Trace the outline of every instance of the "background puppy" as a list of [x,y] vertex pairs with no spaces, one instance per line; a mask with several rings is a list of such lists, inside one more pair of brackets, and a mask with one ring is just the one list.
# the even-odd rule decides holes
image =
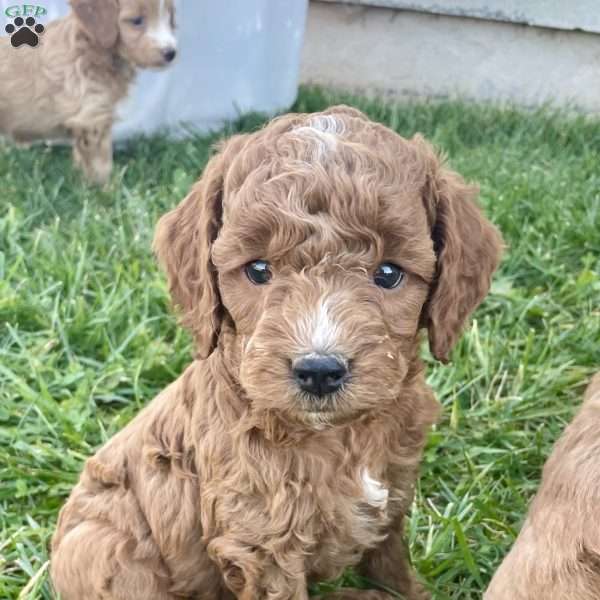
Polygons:
[[[500,256],[500,235],[474,204],[476,190],[442,165],[431,147],[419,135],[409,141],[353,109],[338,106],[318,115],[294,114],[278,118],[257,133],[232,137],[210,161],[201,180],[179,206],[159,221],[155,249],[168,274],[171,293],[183,312],[183,322],[194,335],[199,358],[122,431],[87,462],[80,481],[62,511],[53,541],[52,578],[65,600],[177,598],[267,600],[307,599],[307,582],[337,577],[347,565],[415,600],[427,597],[410,568],[403,532],[404,517],[412,501],[423,446],[438,409],[419,358],[420,328],[427,327],[433,355],[445,361],[469,314],[485,297]],[[389,598],[384,592],[338,592],[332,598]]]
[[527,518],[513,547],[494,576],[484,596],[485,600],[597,600],[600,596],[600,373],[596,373],[587,389],[581,410],[560,438],[544,467],[541,486],[531,505]]
[[0,134],[5,134],[20,142],[28,142],[39,139],[72,139],[74,160],[91,182],[103,183],[109,178],[112,167],[112,143],[111,130],[118,101],[125,97],[137,67],[162,67],[172,61],[176,54],[173,0],[71,0],[72,12],[68,17],[49,23],[38,47],[21,46],[17,49],[11,46],[8,37],[0,39]]

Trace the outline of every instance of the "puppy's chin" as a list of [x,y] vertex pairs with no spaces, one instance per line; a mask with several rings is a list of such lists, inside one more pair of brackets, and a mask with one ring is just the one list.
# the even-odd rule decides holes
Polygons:
[[338,392],[331,395],[320,398],[313,398],[306,394],[300,393],[294,396],[294,403],[295,407],[292,414],[293,418],[307,428],[320,431],[338,425],[345,424],[352,421],[360,415],[360,411],[354,409],[349,399],[344,392]]
[[298,407],[298,409],[290,410],[267,409],[265,410],[257,409],[253,415],[253,424],[262,429],[269,429],[273,418],[286,430],[290,433],[302,433],[321,432],[351,423],[360,417],[360,413],[352,413],[334,410],[329,411],[317,410],[319,411],[304,410]]
[[333,410],[335,411],[302,411],[297,414],[299,422],[309,430],[322,431],[337,426],[349,423],[358,418],[359,414],[351,414]]
[[248,397],[252,406],[252,414],[260,421],[273,415],[283,424],[287,424],[291,430],[321,431],[353,422],[367,412],[359,407],[353,406],[350,400],[342,393],[335,394],[330,398],[310,398],[305,394],[289,390],[285,393],[261,395],[256,394],[257,390],[250,390]]
[[164,60],[158,60],[153,62],[141,61],[133,61],[133,63],[136,68],[149,70],[154,71],[162,71],[173,64],[173,62],[168,62]]
[[155,71],[161,71],[166,70],[166,69],[174,64],[173,61],[169,62],[169,61],[162,60],[162,61],[154,63],[151,63],[145,66],[144,66],[140,68],[144,68]]

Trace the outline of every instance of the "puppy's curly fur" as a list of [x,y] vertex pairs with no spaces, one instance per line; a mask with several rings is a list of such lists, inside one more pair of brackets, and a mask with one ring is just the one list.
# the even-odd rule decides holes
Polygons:
[[[501,237],[473,202],[477,191],[441,164],[431,147],[419,135],[408,141],[349,107],[336,107],[319,114],[292,114],[276,119],[258,133],[233,137],[221,147],[188,197],[159,222],[154,249],[168,274],[171,293],[194,337],[199,356],[182,375],[87,463],[80,481],[62,511],[53,543],[52,578],[65,600],[84,599],[307,599],[307,582],[337,577],[347,565],[414,600],[428,597],[411,570],[403,536],[403,519],[411,504],[424,442],[439,410],[419,360],[420,328],[428,328],[433,355],[445,361],[468,315],[485,297],[500,256]],[[291,375],[291,365],[299,356],[330,354],[347,363],[351,376],[341,389],[321,399],[302,392]],[[383,289],[373,284],[373,271],[384,261],[401,265],[406,275],[397,289]],[[263,286],[251,283],[243,267],[257,258],[269,261],[273,278]],[[384,592],[345,591],[330,598],[389,598]]]
[[38,48],[23,46],[17,49],[11,46],[7,37],[0,38],[0,133],[12,137],[16,142],[27,143],[37,140],[72,140],[74,161],[90,182],[106,183],[112,169],[112,127],[118,102],[124,98],[137,68],[162,67],[168,63],[175,51],[173,0],[71,0],[72,10],[70,15],[49,23]]
[[596,373],[586,391],[582,408],[558,441],[544,468],[541,486],[531,505],[527,518],[513,547],[498,570],[484,596],[485,600],[596,600],[600,595],[600,439],[598,434],[600,427],[600,373]]

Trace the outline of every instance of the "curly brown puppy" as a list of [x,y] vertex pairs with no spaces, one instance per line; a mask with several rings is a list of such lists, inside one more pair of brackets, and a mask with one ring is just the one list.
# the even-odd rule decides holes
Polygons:
[[[445,361],[469,314],[483,300],[500,257],[501,238],[474,203],[476,190],[442,165],[431,147],[418,135],[409,141],[351,108],[337,107],[320,114],[293,114],[276,119],[259,132],[234,137],[224,144],[188,197],[159,223],[154,246],[169,278],[171,294],[195,340],[199,357],[129,425],[87,462],[79,483],[61,513],[53,543],[52,576],[64,599],[307,599],[307,582],[338,577],[347,565],[413,600],[427,598],[410,567],[403,535],[403,519],[410,506],[427,433],[439,408],[426,382],[419,354],[420,328],[427,327],[433,355]],[[338,592],[330,598],[390,598],[384,592]]]
[[105,183],[110,176],[113,162],[112,129],[118,102],[124,98],[138,68],[165,67],[175,58],[177,45],[174,30],[174,0],[70,0],[72,12],[64,18],[53,21],[47,26],[39,46],[12,48],[8,37],[0,37],[0,133],[24,143],[40,140],[72,140],[74,162],[92,183]]
[[544,467],[541,486],[531,505],[527,518],[513,547],[494,576],[484,596],[485,600],[598,600],[600,594],[600,373],[596,373],[586,391],[582,408],[560,438]]

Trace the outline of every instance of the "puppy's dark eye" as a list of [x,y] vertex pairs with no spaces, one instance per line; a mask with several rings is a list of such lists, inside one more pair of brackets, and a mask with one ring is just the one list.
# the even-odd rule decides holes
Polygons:
[[142,26],[144,23],[144,18],[143,16],[139,16],[134,18],[129,19],[129,21],[133,26],[138,27]]
[[267,283],[272,277],[268,262],[263,260],[256,260],[249,263],[245,266],[245,271],[248,278],[254,283],[259,285]]
[[387,262],[379,265],[376,270],[374,276],[374,280],[375,284],[382,288],[391,289],[398,287],[403,280],[405,275],[404,271],[396,265]]

